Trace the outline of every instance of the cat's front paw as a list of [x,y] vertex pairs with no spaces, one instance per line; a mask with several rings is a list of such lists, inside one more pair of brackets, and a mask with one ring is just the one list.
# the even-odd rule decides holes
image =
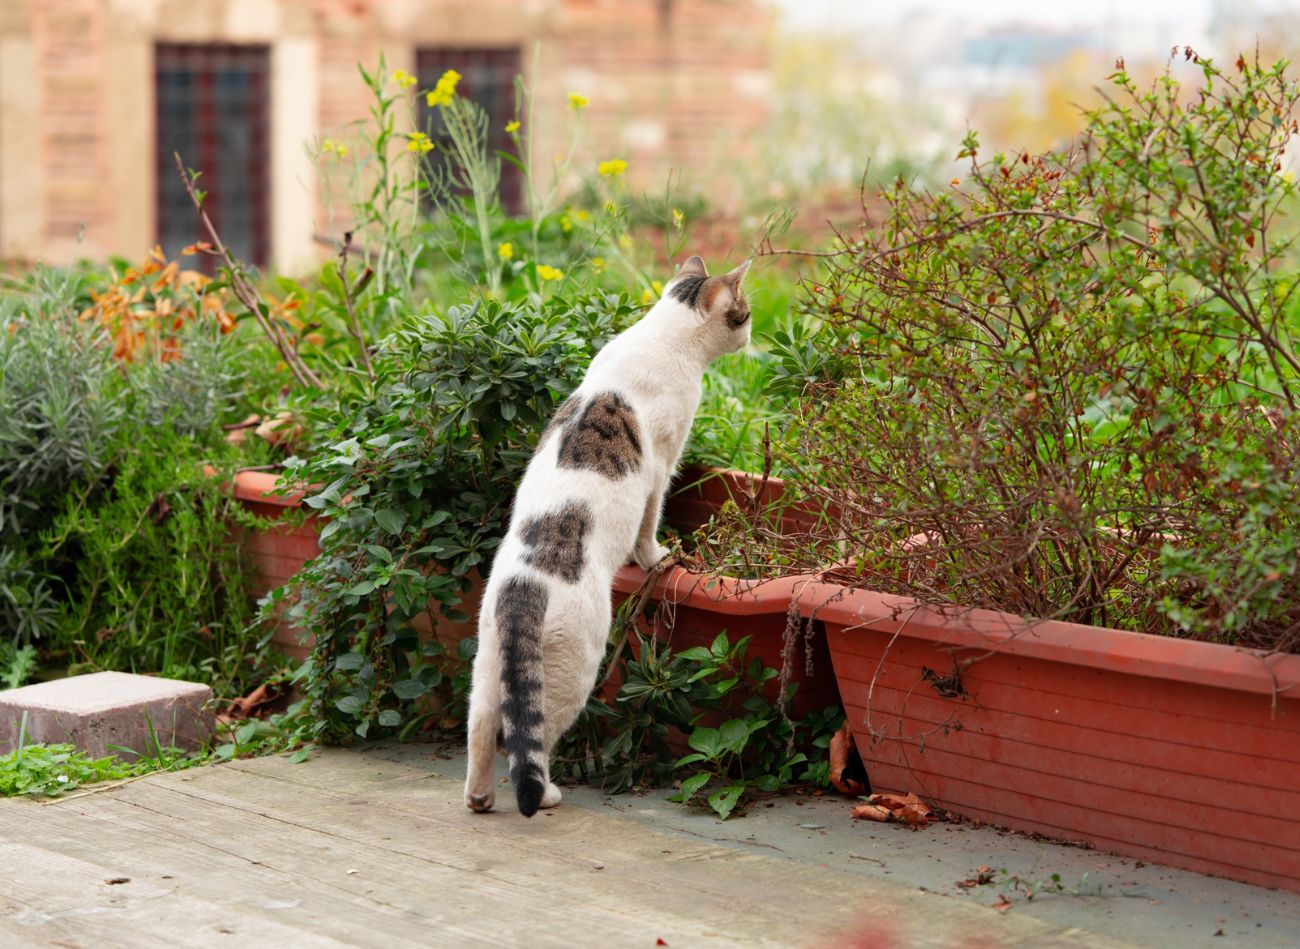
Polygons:
[[638,545],[633,554],[633,558],[637,565],[648,571],[652,569],[671,553],[670,549],[655,542],[651,545]]

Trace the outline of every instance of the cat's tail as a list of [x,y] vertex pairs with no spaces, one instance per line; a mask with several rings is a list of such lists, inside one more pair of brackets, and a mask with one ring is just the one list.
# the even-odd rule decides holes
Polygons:
[[518,807],[523,816],[532,817],[538,810],[546,787],[547,759],[544,737],[543,659],[541,645],[548,595],[545,585],[526,577],[516,576],[506,580],[499,593],[495,610],[502,662],[502,712],[504,739],[510,778],[515,787]]

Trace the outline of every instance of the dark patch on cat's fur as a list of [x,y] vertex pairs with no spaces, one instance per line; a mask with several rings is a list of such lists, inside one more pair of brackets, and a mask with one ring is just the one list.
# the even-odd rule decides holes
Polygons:
[[704,276],[689,275],[682,277],[675,281],[669,292],[671,297],[693,308],[698,306],[701,290],[708,278]]
[[558,467],[590,470],[616,481],[639,467],[642,452],[640,432],[634,409],[616,392],[603,392],[592,397],[579,417],[566,425],[559,450]]
[[581,403],[580,399],[575,393],[565,400],[545,428],[539,441],[539,446],[555,431],[564,427],[572,418],[577,411]]
[[559,511],[530,518],[523,524],[522,541],[530,548],[523,558],[527,563],[543,572],[560,578],[569,583],[576,583],[580,577],[584,562],[586,537],[592,525],[591,510],[584,502],[570,500]]
[[506,581],[498,594],[495,613],[502,653],[502,722],[504,743],[520,812],[531,817],[538,808],[545,789],[544,770],[535,758],[543,751],[543,699],[540,672],[542,665],[541,639],[548,600],[547,588],[540,582],[516,575]]

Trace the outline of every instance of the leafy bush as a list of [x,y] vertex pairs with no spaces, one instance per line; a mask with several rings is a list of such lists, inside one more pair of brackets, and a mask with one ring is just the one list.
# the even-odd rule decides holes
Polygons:
[[385,340],[375,360],[375,390],[318,410],[313,420],[314,444],[306,457],[289,460],[295,480],[323,486],[304,502],[329,520],[321,534],[322,554],[264,605],[263,616],[274,616],[292,599],[289,620],[314,637],[314,651],[301,679],[321,736],[337,739],[412,729],[425,720],[454,718],[465,683],[434,640],[422,642],[412,622],[423,616],[435,627],[440,614],[462,620],[455,608],[478,567],[486,564],[505,530],[513,490],[553,408],[576,384],[595,351],[630,322],[636,310],[626,298],[598,294],[587,298],[514,304],[490,300],[450,308],[446,315],[427,315]]
[[804,565],[856,558],[857,582],[942,602],[988,606],[1023,614],[1285,648],[1300,645],[1300,496],[1293,490],[1300,472],[1297,279],[1281,268],[1294,237],[1277,226],[1296,189],[1281,160],[1293,134],[1297,88],[1282,69],[1240,60],[1228,71],[1188,51],[1204,86],[1190,95],[1170,73],[1143,91],[1120,66],[1111,78],[1114,98],[1087,115],[1088,133],[1077,149],[1040,158],[998,155],[981,162],[973,132],[961,151],[972,160],[968,179],[940,194],[913,192],[900,181],[886,197],[891,212],[881,229],[846,239],[806,301],[826,322],[816,337],[786,332],[776,348],[784,384],[806,391],[785,457],[803,491],[833,513],[804,552]]
[[[0,502],[5,540],[0,556],[0,619],[12,662],[37,647],[42,663],[207,677],[220,691],[242,687],[256,661],[256,645],[244,631],[254,612],[238,547],[229,541],[236,523],[253,524],[222,486],[242,458],[258,458],[255,447],[240,451],[227,443],[220,425],[236,410],[244,384],[244,348],[218,298],[199,275],[183,276],[176,266],[152,255],[144,266],[101,279],[38,269],[28,285],[0,300],[0,402],[13,409],[0,418]],[[31,674],[30,660],[10,670]]]
[[[800,781],[824,786],[829,776],[825,750],[844,717],[836,706],[794,722],[763,695],[764,686],[780,674],[757,658],[747,659],[748,635],[732,643],[724,630],[709,647],[696,647],[675,653],[652,638],[636,637],[635,656],[618,651],[608,657],[621,684],[612,702],[594,695],[553,755],[553,771],[559,776],[600,784],[608,793],[618,793],[637,786],[666,784],[681,776],[679,788],[670,799],[687,804],[699,799],[725,820],[748,794],[776,792]],[[684,737],[694,752],[679,758],[668,741],[673,732]],[[620,616],[620,624],[627,624],[627,603]]]

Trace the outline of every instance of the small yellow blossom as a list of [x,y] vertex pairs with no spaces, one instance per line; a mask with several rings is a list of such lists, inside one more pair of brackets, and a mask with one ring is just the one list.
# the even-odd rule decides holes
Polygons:
[[563,232],[567,234],[572,230],[572,224],[570,218],[566,215],[560,217],[560,224]]
[[618,240],[618,244],[621,249],[626,252],[630,252],[633,246],[633,241],[630,235],[624,233],[619,236]]
[[591,217],[590,213],[582,208],[574,212],[574,217],[579,221],[585,223],[589,221]]
[[394,72],[392,79],[403,89],[407,89],[416,84],[417,80],[416,77],[408,73],[404,70],[399,69]]
[[512,135],[518,132],[520,128],[520,122],[517,120],[512,120],[506,124],[504,128],[505,132]]
[[510,261],[514,256],[512,244],[509,242],[503,242],[498,247],[498,258],[504,261]]
[[558,281],[563,279],[564,275],[563,271],[545,264],[540,264],[536,266],[537,276],[544,281]]
[[584,95],[571,91],[568,95],[568,105],[571,110],[578,111],[588,106],[590,100]]
[[327,138],[322,142],[322,152],[326,154],[333,154],[341,159],[346,158],[348,151],[346,144]]
[[663,291],[663,287],[662,282],[657,280],[653,280],[651,284],[653,292],[657,295],[661,295]]
[[605,266],[605,260],[599,256],[591,258],[591,265],[593,269],[598,272],[602,271]]
[[408,151],[419,154],[424,154],[435,148],[434,144],[424,132],[411,132],[407,133],[408,141],[406,147]]
[[623,175],[626,171],[628,167],[627,161],[620,159],[610,159],[599,163],[597,168],[598,174],[604,177],[615,177]]
[[426,93],[426,105],[431,108],[449,104],[455,96],[457,84],[461,78],[461,74],[454,70],[448,69],[439,79],[434,89]]
[[619,210],[618,206],[613,200],[607,200],[604,205],[604,209],[606,213],[612,216],[618,214]]
[[672,222],[675,229],[680,230],[682,229],[684,222],[684,214],[680,209],[674,208],[672,211]]

